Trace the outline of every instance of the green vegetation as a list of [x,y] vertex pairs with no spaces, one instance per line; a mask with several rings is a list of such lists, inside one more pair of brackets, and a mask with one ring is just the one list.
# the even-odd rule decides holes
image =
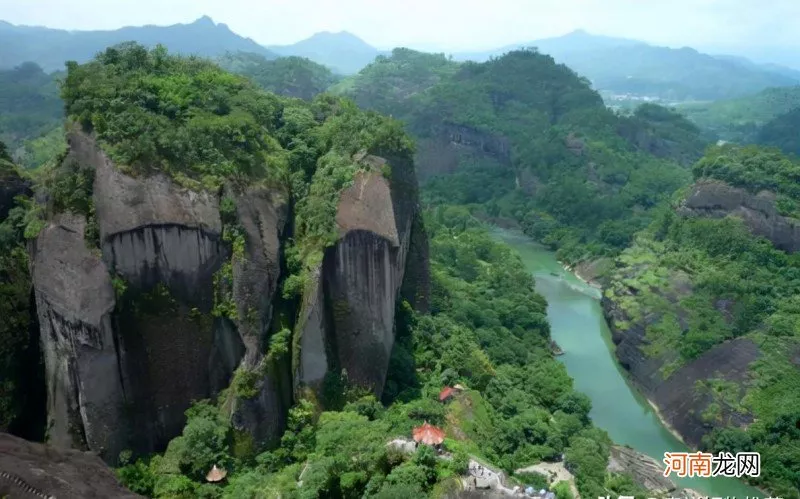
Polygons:
[[16,430],[19,424],[24,424],[26,406],[34,395],[25,379],[33,371],[28,363],[38,364],[39,359],[32,356],[29,341],[29,327],[34,311],[30,307],[31,278],[29,272],[29,261],[25,238],[31,218],[29,208],[32,204],[27,195],[23,176],[12,162],[4,144],[0,141],[0,315],[3,319],[0,323],[0,431]]
[[[799,498],[800,432],[797,428],[800,402],[799,375],[795,364],[800,347],[800,309],[796,298],[800,288],[800,258],[775,249],[769,241],[753,236],[738,218],[729,218],[718,220],[681,217],[665,209],[648,229],[638,234],[634,245],[622,253],[606,294],[623,309],[630,322],[642,323],[648,313],[645,354],[663,360],[662,376],[667,378],[680,366],[699,357],[713,347],[734,338],[748,340],[758,346],[760,357],[747,367],[752,381],[740,383],[717,376],[697,381],[694,393],[710,398],[701,419],[718,427],[706,440],[706,446],[714,451],[738,449],[755,450],[762,454],[761,476],[753,481],[782,497]],[[773,150],[750,147],[714,147],[694,168],[696,178],[716,178],[755,192],[765,189],[778,193],[788,214],[796,215],[798,164]],[[730,418],[732,411],[752,416],[756,420],[744,432]],[[628,324],[618,324],[618,328],[626,331]]]
[[756,194],[763,190],[770,191],[778,195],[776,206],[782,214],[800,218],[800,166],[800,161],[788,158],[777,150],[754,146],[743,147],[730,145],[711,148],[704,157],[694,166],[693,171],[696,178],[714,178]]
[[678,109],[691,120],[699,126],[716,134],[720,139],[740,143],[752,142],[756,137],[759,129],[774,118],[796,108],[800,107],[800,86],[786,86],[788,87],[769,88],[755,94],[734,99],[703,103],[681,104]]
[[227,54],[219,59],[220,66],[224,69],[248,77],[263,89],[280,95],[308,100],[325,91],[339,79],[326,67],[301,57],[286,57],[270,60],[259,54],[238,52],[234,54]]
[[[409,363],[393,362],[389,377],[398,394],[387,406],[354,391],[345,393],[343,411],[315,414],[312,403],[302,400],[290,411],[288,428],[278,447],[249,460],[235,457],[233,433],[228,422],[207,402],[191,408],[183,435],[172,441],[164,455],[127,464],[118,470],[121,480],[133,490],[154,497],[226,497],[432,497],[454,486],[453,479],[465,470],[467,452],[511,470],[565,453],[568,467],[576,473],[578,489],[584,496],[603,495],[608,491],[635,491],[628,479],[606,473],[609,438],[588,422],[589,399],[573,391],[567,372],[550,354],[544,300],[534,292],[532,280],[519,259],[492,238],[464,208],[444,207],[431,212],[426,224],[432,237],[433,299],[431,315],[420,315],[405,307],[399,342]],[[446,444],[455,454],[452,462],[439,459],[425,446],[408,456],[385,445],[390,439],[410,435],[411,428],[425,421],[444,427],[452,438]],[[443,384],[462,383],[471,389],[446,406],[438,402],[437,394]],[[228,480],[221,486],[202,484],[205,472],[215,463],[229,470]],[[289,330],[274,336],[271,345],[288,345]],[[247,377],[237,372],[237,390],[250,388]]]
[[[276,129],[281,106],[277,97],[259,92],[245,79],[233,75],[206,61],[169,55],[162,46],[149,51],[140,45],[128,44],[108,49],[91,62],[81,65],[70,61],[62,92],[68,116],[87,130],[93,131],[116,163],[138,173],[156,170],[201,181],[204,186],[219,186],[223,179],[249,179],[266,178],[277,180],[287,174],[285,156],[280,146],[270,133]],[[123,95],[124,98],[109,100],[108,95]]]
[[27,62],[13,69],[0,70],[0,140],[9,145],[9,154],[15,157],[21,166],[30,168],[39,166],[49,159],[51,153],[57,153],[65,147],[61,125],[63,114],[63,106],[59,98],[57,83],[58,74],[47,74],[35,63]]
[[800,103],[799,105],[790,111],[780,115],[768,122],[757,132],[756,139],[757,143],[780,148],[783,152],[796,156],[800,156],[800,139],[798,139],[797,130],[800,125]]
[[[559,257],[572,262],[594,255],[615,254],[630,242],[633,234],[650,223],[652,209],[692,178],[684,167],[700,157],[704,144],[698,129],[677,114],[654,105],[644,106],[631,116],[618,116],[606,108],[599,95],[570,69],[533,50],[516,51],[485,63],[454,63],[442,57],[402,49],[371,64],[339,90],[362,104],[402,119],[419,142],[417,162],[421,177],[429,179],[426,190],[429,204],[467,204],[487,216],[516,219],[531,236],[560,250]],[[462,142],[482,144],[455,149],[448,145],[459,134]],[[440,172],[450,156],[455,166],[443,176]]]

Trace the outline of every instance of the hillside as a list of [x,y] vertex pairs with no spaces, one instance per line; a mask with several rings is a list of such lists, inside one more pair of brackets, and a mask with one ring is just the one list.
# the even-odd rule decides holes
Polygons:
[[64,63],[69,60],[85,63],[107,47],[124,42],[133,41],[149,47],[159,44],[165,45],[173,52],[211,57],[239,51],[256,53],[272,60],[276,55],[250,39],[239,36],[222,23],[218,24],[208,17],[202,17],[192,23],[167,26],[151,26],[129,27],[106,31],[68,31],[41,27],[17,26],[0,20],[0,68],[11,68],[29,61],[35,62],[47,72],[64,69]]
[[778,116],[800,107],[800,86],[788,86],[790,87],[769,88],[755,94],[734,99],[707,103],[695,103],[679,105],[678,110],[699,126],[714,133],[723,140],[741,143],[746,143],[755,140],[759,128]]
[[28,62],[9,70],[0,70],[0,140],[6,143],[10,150],[10,154],[26,167],[38,166],[49,156],[57,154],[63,144],[63,139],[59,132],[63,118],[63,105],[58,94],[57,78],[64,74],[47,74],[37,64]]
[[647,107],[630,117],[617,116],[605,107],[600,96],[569,68],[555,63],[551,57],[532,51],[516,51],[486,63],[455,63],[445,58],[402,50],[367,67],[340,90],[362,104],[405,120],[409,131],[418,139],[417,156],[418,175],[427,182],[427,196],[434,203],[477,204],[490,215],[514,219],[535,237],[559,249],[566,260],[580,259],[584,253],[612,253],[624,247],[634,232],[647,225],[647,211],[689,180],[689,172],[677,162],[687,165],[700,156],[704,144],[697,129],[680,116],[656,106]]
[[659,408],[665,419],[691,443],[713,451],[760,451],[762,458],[761,477],[754,481],[782,497],[800,497],[800,431],[795,423],[800,419],[800,385],[797,293],[800,289],[798,216],[800,212],[799,164],[772,150],[726,146],[713,148],[693,168],[695,183],[678,194],[671,209],[664,211],[647,230],[638,234],[632,247],[622,252],[609,276],[603,304],[611,326],[618,359],[634,381]]
[[[288,497],[435,497],[458,490],[471,455],[510,471],[546,459],[562,459],[575,476],[576,489],[585,497],[613,493],[643,496],[649,493],[617,467],[608,472],[611,441],[589,421],[590,401],[574,391],[565,369],[551,354],[545,303],[521,261],[499,243],[463,208],[445,206],[422,215],[418,207],[411,142],[397,122],[325,94],[309,102],[273,95],[207,61],[170,55],[165,49],[128,44],[108,49],[86,64],[70,63],[62,91],[68,119],[69,149],[30,179],[23,178],[1,146],[0,281],[6,320],[0,325],[0,410],[2,430],[24,425],[45,430],[50,445],[91,450],[116,467],[120,481],[135,493],[157,498]],[[445,428],[452,459],[439,459],[427,445],[408,455],[386,445],[425,421]],[[444,384],[467,388],[448,406],[436,397]],[[568,484],[549,483],[548,477],[532,475],[523,478],[571,497]],[[225,468],[228,480],[213,485],[204,480],[212,465]],[[59,487],[67,487],[75,472],[65,469]],[[40,489],[48,483],[23,471]],[[46,424],[34,418],[42,415],[47,389]]]
[[378,50],[356,36],[347,32],[332,33],[328,32],[319,32],[308,38],[290,45],[275,45],[267,47],[270,51],[283,56],[294,56],[303,57],[328,67],[339,74],[348,75],[356,73],[372,61],[380,54]]
[[328,68],[305,58],[293,56],[279,58],[270,60],[260,55],[252,53],[239,52],[226,54],[218,59],[219,66],[234,73],[240,74],[252,80],[263,89],[280,95],[308,100],[325,91],[340,79]]
[[[690,48],[677,49],[655,46],[632,40],[592,35],[582,31],[576,31],[563,36],[527,42],[516,46],[536,47],[543,53],[550,55],[559,63],[563,63],[591,81],[594,88],[607,95],[609,100],[624,100],[647,97],[669,102],[699,100],[719,100],[754,93],[769,87],[789,86],[798,84],[798,75],[766,66],[743,62],[742,58],[730,58],[707,55]],[[471,54],[481,60],[501,54],[514,47],[507,47],[481,54]]]
[[790,111],[779,115],[766,123],[758,131],[755,137],[755,142],[764,145],[778,147],[785,153],[800,156],[800,136],[798,132],[800,125],[800,104]]

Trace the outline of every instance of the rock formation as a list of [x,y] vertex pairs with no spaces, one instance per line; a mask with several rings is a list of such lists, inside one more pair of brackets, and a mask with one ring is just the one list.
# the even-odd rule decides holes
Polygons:
[[704,180],[693,185],[679,210],[680,214],[688,216],[701,216],[713,218],[722,218],[731,215],[741,218],[753,234],[767,238],[779,249],[792,253],[800,250],[800,220],[780,215],[775,204],[775,195],[768,191],[763,191],[755,195],[717,180]]
[[348,381],[370,389],[377,395],[381,394],[394,341],[394,325],[395,303],[400,296],[418,308],[427,308],[427,241],[420,222],[413,169],[399,158],[387,164],[393,165],[391,182],[380,171],[387,162],[384,158],[363,155],[359,159],[370,168],[357,174],[353,184],[341,193],[336,216],[339,241],[326,251],[323,261],[312,277],[306,292],[296,333],[300,350],[295,365],[295,387],[307,386],[318,389],[328,373],[346,373]]
[[[93,173],[92,210],[89,214],[55,213],[32,247],[32,273],[44,355],[48,394],[49,439],[54,445],[97,451],[108,463],[115,463],[122,449],[145,453],[160,450],[183,429],[184,413],[192,401],[214,396],[234,382],[225,404],[234,427],[259,447],[279,439],[286,424],[286,414],[301,386],[318,387],[327,374],[346,372],[348,380],[381,394],[393,346],[395,303],[402,299],[423,310],[427,305],[427,243],[419,212],[413,165],[405,158],[358,155],[363,168],[352,185],[341,193],[336,219],[340,240],[329,249],[299,304],[283,298],[278,291],[285,276],[282,244],[291,232],[289,195],[282,187],[228,185],[219,193],[186,189],[161,172],[131,176],[112,162],[89,134],[73,128],[68,135],[70,148],[63,165]],[[268,355],[273,335],[294,329],[298,339],[286,354]],[[226,238],[226,223],[234,223],[243,236],[240,243]],[[99,244],[89,239],[90,225],[99,231]]]
[[71,450],[65,450],[26,441],[4,433],[0,433],[0,497],[27,499],[55,498],[60,499],[134,499],[143,497],[125,490],[118,482],[112,471],[96,456],[90,453]]

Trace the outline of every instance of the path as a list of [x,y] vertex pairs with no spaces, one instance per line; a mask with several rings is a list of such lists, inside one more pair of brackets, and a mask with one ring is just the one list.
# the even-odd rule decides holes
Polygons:
[[528,473],[535,472],[543,475],[548,478],[550,484],[554,485],[560,481],[565,481],[569,484],[570,490],[576,499],[580,499],[574,477],[565,467],[563,462],[559,462],[551,463],[544,462],[516,470],[516,473]]

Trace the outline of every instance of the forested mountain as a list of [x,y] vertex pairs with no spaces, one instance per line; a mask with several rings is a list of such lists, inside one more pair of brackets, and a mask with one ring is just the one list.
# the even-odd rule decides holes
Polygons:
[[281,95],[309,100],[326,90],[340,79],[332,73],[330,69],[305,58],[293,56],[279,58],[270,60],[258,54],[241,52],[227,54],[218,60],[220,66],[229,71],[240,74],[249,78],[265,90]]
[[[594,88],[610,95],[658,98],[669,102],[691,100],[719,100],[754,93],[769,87],[797,85],[800,74],[755,64],[743,59],[711,56],[688,47],[679,49],[655,46],[631,40],[592,35],[580,30],[560,37],[531,41],[516,46],[536,47],[543,53],[550,55],[558,62],[563,63],[591,81]],[[473,57],[479,60],[502,54],[512,46],[494,51],[458,57]]]
[[787,154],[792,154],[796,156],[800,156],[800,104],[792,110],[777,116],[765,124],[758,131],[756,135],[756,142],[765,145],[778,147]]
[[797,411],[799,392],[796,365],[800,345],[793,297],[797,292],[798,210],[798,165],[773,150],[727,147],[712,149],[699,161],[706,144],[698,127],[673,111],[649,103],[628,116],[615,115],[603,106],[599,95],[571,70],[534,51],[516,51],[485,63],[453,63],[443,58],[403,51],[376,62],[340,88],[361,103],[396,113],[418,140],[417,163],[426,203],[463,205],[474,216],[497,221],[516,220],[529,235],[557,249],[561,259],[589,268],[603,259],[603,274],[589,276],[605,283],[604,308],[613,330],[617,356],[635,382],[690,444],[711,450],[758,451],[764,456],[762,476],[754,482],[781,493],[782,497],[800,497]]
[[10,70],[0,70],[0,140],[7,144],[11,156],[15,157],[26,167],[38,166],[46,160],[59,152],[63,143],[63,136],[60,132],[63,115],[63,105],[58,94],[57,79],[64,74],[46,74],[37,64],[28,62]]
[[800,164],[771,149],[727,145],[713,148],[693,168],[695,184],[679,193],[670,209],[664,210],[649,228],[636,236],[635,243],[620,256],[608,280],[604,304],[614,335],[618,357],[633,379],[660,408],[670,422],[688,441],[714,452],[755,451],[762,455],[761,476],[756,481],[782,497],[800,497],[800,375],[800,356],[800,310],[797,299],[800,288],[800,237],[796,229],[800,212]]
[[679,111],[699,126],[714,133],[722,140],[745,143],[757,140],[758,130],[768,122],[780,115],[800,107],[800,86],[769,88],[755,94],[734,99],[707,103],[689,103],[678,106]]
[[[70,149],[26,180],[0,147],[2,191],[0,281],[6,320],[0,325],[0,424],[4,430],[20,424],[44,431],[41,403],[47,402],[47,438],[55,445],[92,449],[116,467],[121,481],[136,493],[158,498],[315,497],[426,497],[457,491],[471,455],[510,473],[528,463],[562,458],[576,479],[549,485],[547,476],[525,475],[520,480],[554,488],[560,498],[571,499],[573,488],[588,497],[608,492],[640,496],[649,494],[632,476],[608,470],[611,440],[589,420],[590,401],[575,391],[563,365],[552,356],[544,302],[518,257],[492,239],[466,208],[447,206],[419,213],[411,143],[399,123],[326,94],[307,102],[273,95],[207,61],[172,56],[164,49],[127,44],[106,50],[87,64],[69,63],[62,94],[69,119]],[[426,421],[446,429],[452,459],[440,459],[428,445],[410,453],[386,444]],[[205,478],[212,465],[225,468],[228,480],[215,484]],[[448,405],[436,396],[444,385],[461,387]],[[42,366],[35,360],[39,343],[47,353]],[[26,472],[25,479],[39,485],[41,478]],[[75,373],[64,373],[61,365],[75,365]]]
[[338,73],[346,75],[355,73],[374,60],[380,52],[375,48],[351,33],[345,32],[332,33],[328,32],[319,32],[308,38],[290,45],[279,46],[275,45],[266,47],[271,51],[282,56],[295,56],[304,57],[330,68]]
[[627,118],[609,111],[587,81],[546,55],[531,51],[515,51],[487,63],[454,63],[443,57],[403,49],[376,61],[339,89],[363,105],[370,106],[406,121],[410,131],[418,139],[417,164],[420,177],[427,179],[446,172],[450,175],[431,180],[426,192],[435,200],[467,204],[479,203],[490,215],[517,219],[535,237],[560,248],[563,258],[577,260],[586,252],[599,254],[617,251],[625,246],[634,232],[647,225],[649,210],[690,179],[685,166],[701,155],[704,145],[697,128],[675,113],[652,105]]
[[276,55],[250,39],[242,37],[229,29],[227,25],[215,22],[208,17],[203,17],[192,23],[167,26],[151,26],[129,27],[106,31],[68,31],[41,27],[17,26],[0,20],[0,68],[11,68],[29,61],[35,62],[46,71],[63,70],[65,62],[69,59],[84,63],[109,46],[128,41],[134,41],[150,47],[161,44],[178,53],[211,57],[239,51],[256,53],[272,60]]

